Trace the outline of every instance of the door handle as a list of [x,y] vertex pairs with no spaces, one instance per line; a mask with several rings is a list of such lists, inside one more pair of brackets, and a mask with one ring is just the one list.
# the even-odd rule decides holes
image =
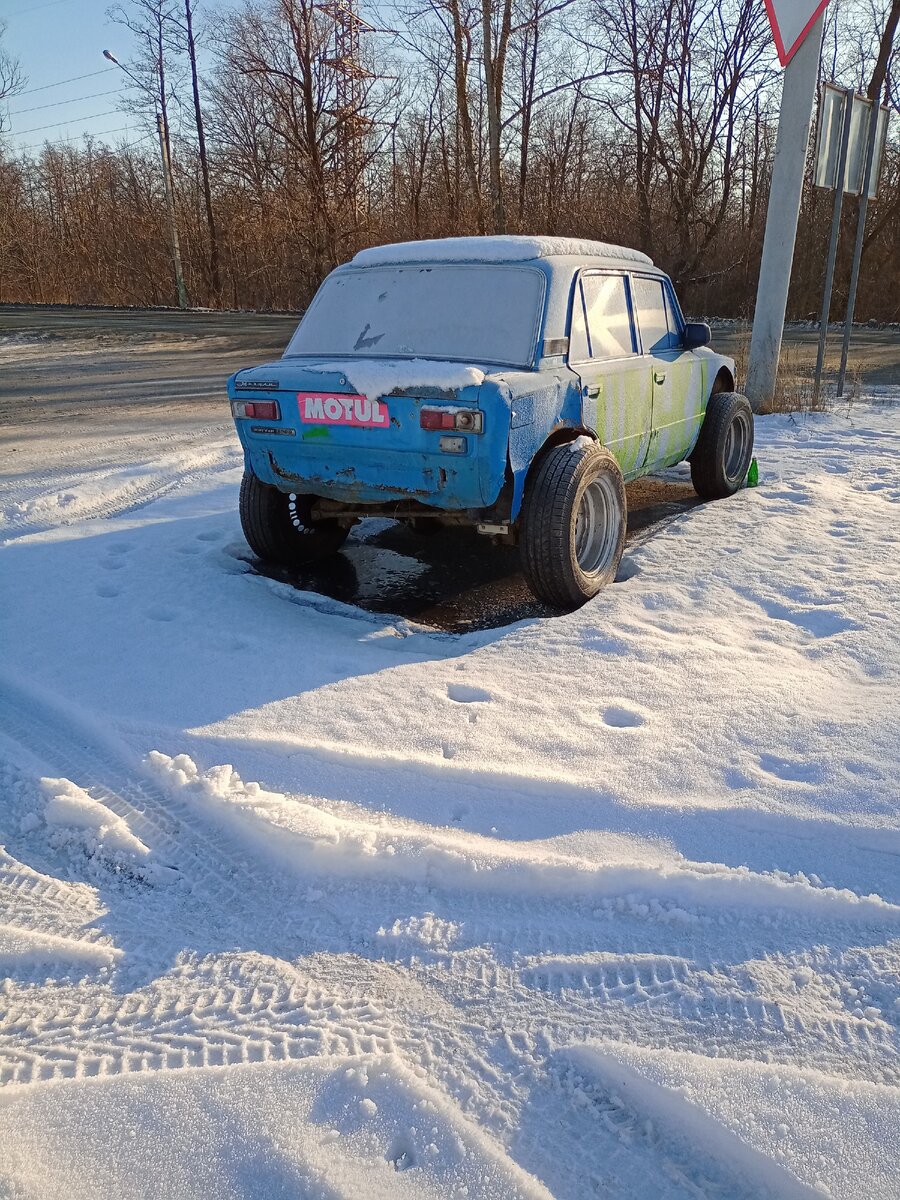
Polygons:
[[590,386],[585,389],[588,398],[595,399],[601,395],[602,388],[599,386]]
[[665,383],[666,379],[666,374],[654,372],[654,381],[657,385],[661,385]]

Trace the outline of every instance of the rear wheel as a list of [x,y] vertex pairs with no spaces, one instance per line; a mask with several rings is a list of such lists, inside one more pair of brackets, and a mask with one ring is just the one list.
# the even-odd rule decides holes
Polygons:
[[609,450],[582,439],[550,449],[526,491],[522,515],[521,538],[523,570],[532,593],[548,604],[567,609],[578,607],[614,580],[624,548],[627,510],[623,479],[618,465]]
[[746,397],[737,392],[721,392],[713,395],[710,399],[697,443],[690,457],[691,478],[698,495],[707,500],[724,498],[735,493],[744,482],[751,462],[754,442],[754,429],[752,408]]
[[298,567],[337,553],[350,531],[334,520],[314,520],[309,516],[313,498],[299,494],[287,494],[272,486],[262,483],[251,471],[245,471],[240,492],[240,515],[243,532],[250,547],[260,559],[286,567]]

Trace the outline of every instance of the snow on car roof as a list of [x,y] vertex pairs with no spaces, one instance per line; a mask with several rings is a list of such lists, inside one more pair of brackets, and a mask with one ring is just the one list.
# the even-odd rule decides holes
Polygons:
[[564,255],[624,260],[654,265],[646,254],[630,248],[592,240],[557,237],[498,235],[496,236],[447,238],[405,242],[369,248],[358,252],[351,261],[355,266],[391,265],[422,262],[513,262]]

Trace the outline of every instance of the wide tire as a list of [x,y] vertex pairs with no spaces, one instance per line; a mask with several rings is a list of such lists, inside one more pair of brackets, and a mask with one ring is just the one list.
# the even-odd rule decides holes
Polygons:
[[529,480],[523,504],[520,541],[523,571],[531,591],[541,600],[559,609],[577,608],[614,580],[624,548],[627,518],[627,504],[621,470],[608,450],[585,439],[552,448],[540,463],[533,478]]
[[303,566],[336,553],[346,540],[349,530],[333,520],[312,521],[309,516],[312,497],[285,493],[274,487],[263,483],[250,471],[245,471],[240,492],[240,515],[243,532],[250,547],[259,558],[267,562],[291,568]]
[[754,439],[753,413],[749,402],[743,394],[732,392],[716,393],[710,398],[698,441],[690,457],[691,476],[694,487],[700,497],[707,500],[721,499],[734,494],[744,483],[752,458]]

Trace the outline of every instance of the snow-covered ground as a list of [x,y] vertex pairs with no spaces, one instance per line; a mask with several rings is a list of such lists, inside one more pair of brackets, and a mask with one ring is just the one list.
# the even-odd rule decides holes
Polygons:
[[241,462],[234,438],[214,430],[202,450],[151,442],[99,470],[67,456],[45,467],[24,461],[0,501],[0,968],[0,1195],[43,1200],[101,1197],[544,1198],[898,1200],[900,1149],[900,406],[857,404],[846,414],[758,422],[761,487],[683,514],[627,553],[620,582],[576,614],[456,637],[352,609],[249,573],[235,509]]

